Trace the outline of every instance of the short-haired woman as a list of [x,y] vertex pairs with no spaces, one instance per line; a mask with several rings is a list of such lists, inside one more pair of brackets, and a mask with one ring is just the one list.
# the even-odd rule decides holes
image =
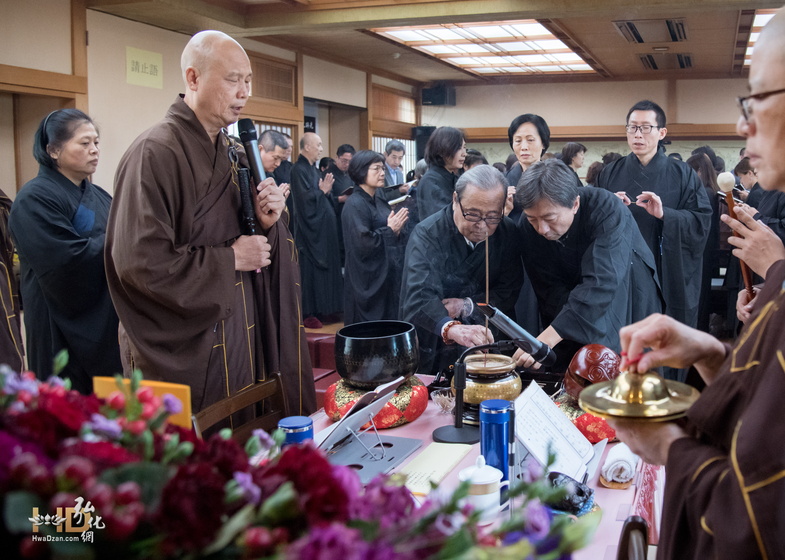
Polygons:
[[586,146],[577,142],[569,142],[564,145],[561,154],[561,159],[573,172],[575,176],[577,186],[582,187],[583,183],[581,182],[577,172],[584,164],[585,154],[587,150]]
[[366,321],[398,318],[402,267],[408,231],[405,227],[408,219],[408,208],[403,208],[396,212],[392,210],[388,202],[377,196],[377,190],[384,186],[384,156],[371,150],[364,150],[356,153],[349,164],[348,173],[353,182],[359,186],[347,200],[343,209],[342,222],[345,252],[344,287],[344,323],[349,324]]
[[435,130],[427,142],[424,155],[429,168],[418,183],[417,190],[417,199],[418,217],[420,221],[435,213],[451,203],[459,171],[461,170],[466,156],[465,137],[461,130],[450,127],[441,127]]

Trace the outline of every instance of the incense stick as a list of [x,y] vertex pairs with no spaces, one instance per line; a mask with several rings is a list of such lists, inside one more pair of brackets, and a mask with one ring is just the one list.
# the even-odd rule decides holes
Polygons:
[[[485,247],[485,301],[486,305],[490,305],[489,298],[489,237],[486,232]],[[485,321],[485,331],[486,341],[489,340],[489,319],[486,314]],[[485,354],[484,366],[487,366],[487,351]]]

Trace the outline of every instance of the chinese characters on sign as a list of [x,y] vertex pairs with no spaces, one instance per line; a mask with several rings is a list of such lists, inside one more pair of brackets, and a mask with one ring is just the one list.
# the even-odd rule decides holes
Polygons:
[[162,54],[130,47],[126,47],[126,77],[127,83],[140,86],[161,89],[163,88],[163,81]]

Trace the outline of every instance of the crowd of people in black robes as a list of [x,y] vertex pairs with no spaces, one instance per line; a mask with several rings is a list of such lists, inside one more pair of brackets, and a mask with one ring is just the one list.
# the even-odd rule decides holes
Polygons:
[[[417,320],[427,306],[421,301],[408,311],[402,308],[409,282],[420,282],[405,264],[408,255],[422,250],[425,237],[460,233],[454,223],[441,232],[420,224],[436,214],[455,212],[456,184],[466,170],[489,164],[480,151],[467,148],[463,131],[448,126],[436,128],[426,144],[424,157],[406,178],[401,164],[406,151],[402,142],[390,141],[383,153],[356,150],[349,144],[340,145],[333,158],[322,158],[324,169],[320,172],[321,139],[311,133],[301,138],[299,158],[292,158],[291,137],[285,159],[272,174],[278,183],[292,183],[292,196],[287,200],[302,273],[303,313],[306,327],[319,328],[323,321],[351,323],[387,319]],[[589,166],[586,185],[612,191],[628,207],[650,252],[666,314],[706,330],[717,330],[716,315],[723,315],[722,334],[731,336],[736,326],[729,299],[724,313],[710,297],[719,266],[725,265],[730,294],[740,283],[732,258],[724,254],[719,217],[725,211],[715,178],[724,164],[708,146],[698,148],[685,164],[664,152],[665,114],[656,104],[646,101],[634,106],[626,116],[630,155],[609,154]],[[115,341],[67,341],[70,330],[84,332],[84,321],[117,321],[110,302],[98,311],[99,319],[73,319],[101,302],[82,303],[78,311],[61,303],[39,304],[53,291],[42,289],[40,275],[49,280],[46,271],[34,271],[37,251],[47,250],[44,241],[31,248],[29,244],[58,223],[42,203],[29,204],[35,183],[74,183],[79,196],[69,203],[93,220],[102,219],[111,198],[80,175],[72,179],[56,166],[42,163],[41,174],[20,194],[9,227],[22,261],[22,294],[26,295],[28,362],[43,375],[50,372],[57,348],[67,348],[71,354],[69,367],[109,374],[117,370]],[[528,112],[512,120],[508,133],[512,154],[506,163],[496,162],[493,167],[502,170],[506,189],[503,225],[511,223],[516,234],[505,234],[523,255],[514,264],[522,276],[508,314],[529,331],[544,336],[577,285],[574,281],[560,297],[547,295],[551,291],[537,288],[534,278],[576,277],[592,274],[580,251],[567,261],[558,272],[543,272],[557,260],[543,259],[538,247],[550,240],[527,234],[527,217],[516,195],[522,189],[527,171],[549,156],[550,131],[544,118]],[[743,157],[735,168],[741,201],[785,240],[785,201],[779,192],[768,192],[761,198],[753,169]],[[578,177],[588,149],[582,144],[569,141],[555,158],[562,161],[586,201],[594,200]],[[77,248],[57,252],[79,261],[78,266],[90,266],[86,249],[80,249],[81,229],[71,235]],[[457,295],[478,304],[484,297],[468,284],[442,296],[445,301]],[[418,325],[423,348],[447,345],[433,329]],[[89,362],[83,367],[81,345],[100,349],[108,364]],[[560,347],[573,349],[597,340],[597,336],[569,334]],[[423,359],[424,371],[445,366],[447,362],[433,356]],[[23,211],[47,221],[47,227],[32,227],[32,218],[19,219]],[[101,227],[101,222],[76,221],[71,227]],[[426,252],[421,258],[437,263],[440,256]],[[112,326],[86,329],[92,332],[112,332]],[[43,135],[54,122],[51,117],[38,133]],[[445,305],[444,317],[459,319]],[[73,270],[67,261],[57,265],[60,270]],[[663,215],[657,216],[650,211],[656,204]],[[100,245],[100,231],[91,241]],[[102,276],[100,267],[89,272]],[[67,326],[51,327],[56,320]],[[449,266],[466,266],[459,260]]]

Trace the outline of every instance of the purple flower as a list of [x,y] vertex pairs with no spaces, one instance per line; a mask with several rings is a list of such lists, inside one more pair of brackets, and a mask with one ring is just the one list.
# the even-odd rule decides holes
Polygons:
[[548,533],[550,529],[551,519],[551,513],[539,500],[535,499],[526,504],[524,514],[526,521],[526,530],[533,541],[538,541],[544,538]]
[[534,543],[541,543],[549,534],[552,516],[550,511],[538,499],[533,499],[527,503],[524,508],[523,515],[525,522],[523,530],[510,532],[503,537],[503,544],[508,545],[526,539]]
[[356,471],[350,467],[341,465],[334,465],[332,471],[337,484],[343,489],[350,500],[360,495],[362,491],[362,484]]
[[97,413],[92,413],[90,422],[86,424],[94,434],[103,436],[111,440],[118,440],[122,435],[123,431],[121,426],[117,421],[109,419],[102,415]]
[[261,499],[261,489],[253,482],[253,478],[250,473],[240,472],[235,472],[232,477],[238,484],[243,493],[243,497],[249,504],[258,505]]
[[38,385],[38,381],[33,379],[27,379],[12,371],[5,373],[5,381],[3,389],[3,393],[10,395],[17,394],[21,391],[25,391],[34,396],[39,395]]
[[253,430],[252,435],[258,437],[262,448],[268,450],[275,446],[275,442],[271,436],[264,430],[260,429],[255,429],[257,430]]
[[15,401],[9,405],[7,410],[12,413],[22,413],[26,411],[26,407],[24,403],[20,401]]
[[166,413],[170,415],[180,413],[182,410],[182,404],[180,400],[172,394],[165,393],[162,398],[164,408]]
[[334,523],[323,527],[315,527],[310,530],[301,538],[290,546],[286,552],[285,560],[299,560],[305,558],[312,560],[365,560],[369,558],[380,558],[380,556],[372,553],[371,545],[363,540],[359,531]]
[[45,382],[52,387],[65,387],[66,383],[65,379],[62,378],[58,376],[53,375]]
[[541,464],[537,460],[530,456],[525,462],[520,476],[522,481],[527,484],[531,484],[544,477],[544,470]]
[[[407,487],[388,484],[388,477],[380,476],[375,478],[367,485],[363,494],[357,499],[352,500],[350,504],[350,517],[368,521],[378,521],[381,529],[387,529],[402,522],[409,522],[415,513],[415,503]],[[349,494],[355,496],[358,494]]]
[[457,513],[449,514],[443,513],[438,515],[434,523],[434,528],[443,535],[450,536],[459,531],[464,524],[466,520],[465,514],[462,512],[455,512]]

